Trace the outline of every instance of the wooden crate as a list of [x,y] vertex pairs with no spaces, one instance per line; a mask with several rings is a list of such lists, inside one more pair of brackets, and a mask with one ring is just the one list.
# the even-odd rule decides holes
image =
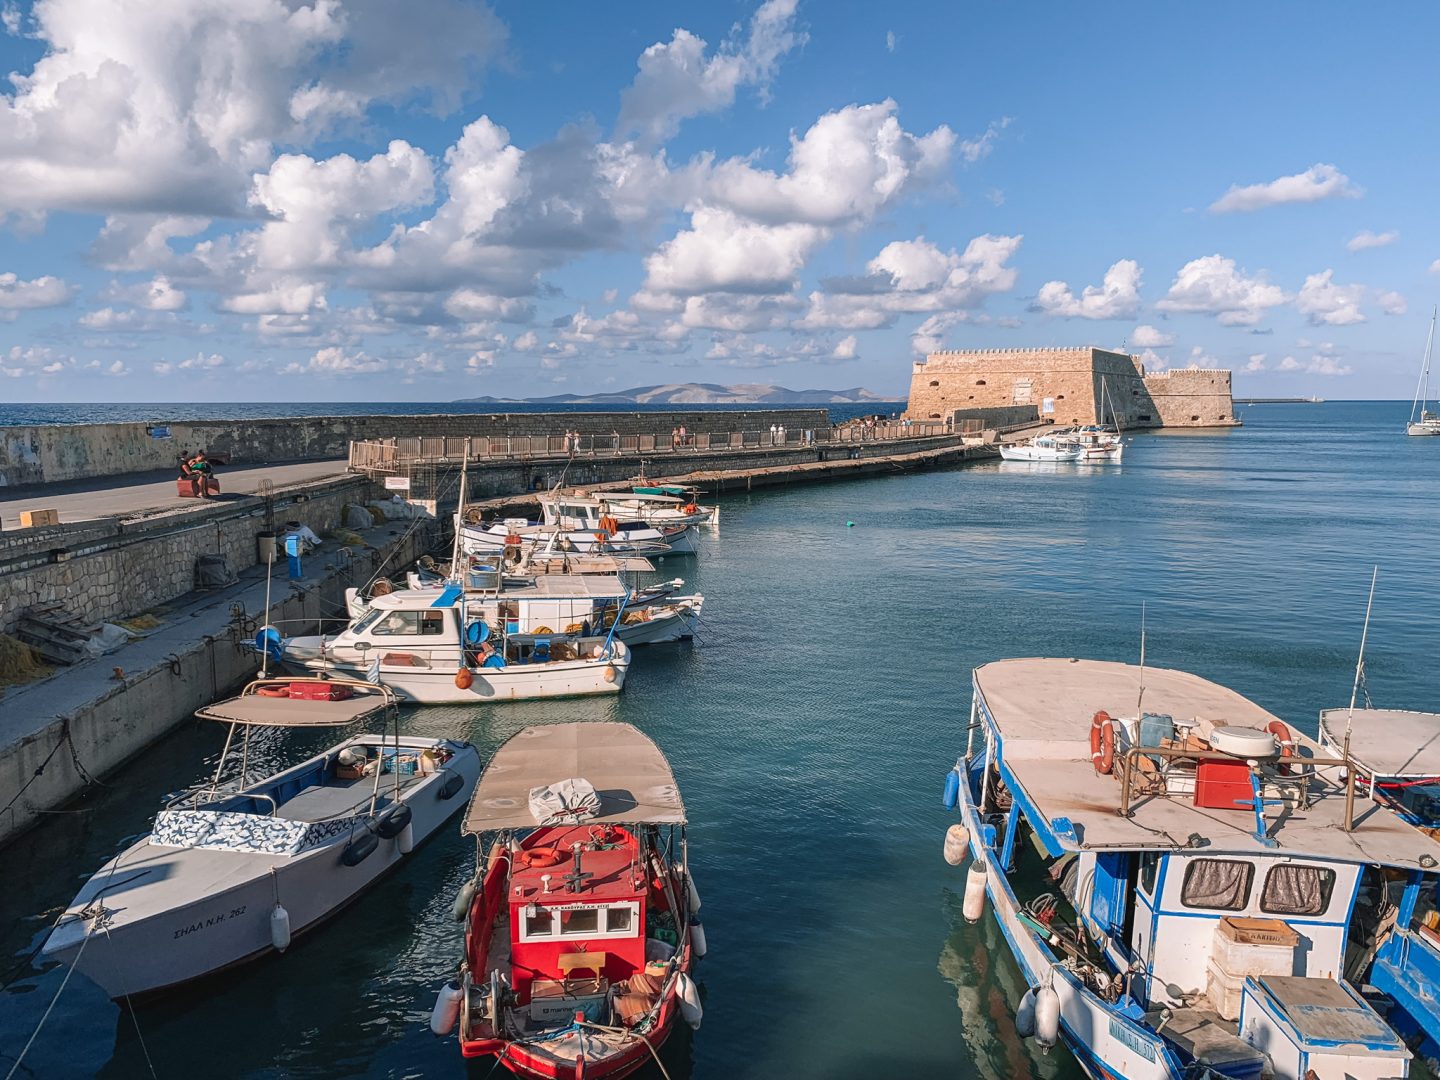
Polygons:
[[55,525],[60,523],[58,510],[54,509],[33,510],[21,511],[20,516],[21,528],[28,528]]

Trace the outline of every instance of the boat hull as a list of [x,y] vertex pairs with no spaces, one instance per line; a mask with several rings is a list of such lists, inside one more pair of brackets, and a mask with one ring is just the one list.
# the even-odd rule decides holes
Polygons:
[[702,608],[702,597],[676,599],[683,602],[659,611],[647,621],[623,624],[615,635],[628,646],[668,643],[693,638],[694,624],[700,616]]
[[[613,657],[533,664],[512,664],[503,668],[473,668],[471,685],[462,688],[455,683],[456,667],[406,668],[381,668],[377,679],[405,700],[420,704],[472,704],[490,701],[510,701],[617,694],[622,688],[632,658],[622,643]],[[287,643],[286,666],[300,673],[330,672],[364,680],[369,674],[369,666],[362,661],[346,661],[322,656],[306,657],[292,655],[295,644],[303,648],[306,638]]]
[[1440,423],[1425,423],[1411,423],[1407,425],[1406,435],[1410,436],[1440,436]]
[[1048,448],[1019,445],[1021,446],[1000,446],[1000,453],[1003,460],[1012,461],[1066,463],[1080,462],[1085,454],[1081,450],[1059,450]]
[[[81,917],[55,929],[43,949],[46,958],[72,964],[114,999],[165,992],[277,952],[272,938],[271,914],[278,900],[289,914],[292,938],[317,928],[404,861],[400,836],[379,840],[376,849],[355,866],[345,866],[340,857],[351,837],[344,833],[325,845],[291,856],[193,849],[154,844],[151,835],[132,845],[93,876],[70,907],[76,914],[102,889],[101,901],[113,912],[103,931]],[[466,804],[480,773],[479,753],[470,744],[452,744],[457,750],[443,769],[405,791],[401,799],[412,811],[410,834],[416,847]],[[242,864],[222,876],[223,889],[178,897],[172,906],[128,903],[125,888],[132,874],[160,875],[177,883],[184,881],[184,862],[199,857],[219,875],[229,862]],[[444,799],[438,794],[453,774],[463,777],[463,785]],[[434,739],[399,739],[400,747],[418,749],[434,745]]]

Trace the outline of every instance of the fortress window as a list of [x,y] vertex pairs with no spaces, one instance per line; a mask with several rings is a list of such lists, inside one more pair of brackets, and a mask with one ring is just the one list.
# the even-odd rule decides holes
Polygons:
[[928,384],[932,387],[939,387],[940,385],[939,380],[933,380]]
[[1143,422],[1149,422],[1153,419],[1150,414],[1137,414],[1137,420]]
[[928,415],[930,419],[942,419],[941,414],[936,413],[932,413]]
[[975,385],[979,386],[983,386],[987,384],[986,380],[982,379],[977,380]]
[[1192,422],[1197,422],[1200,420],[1200,416],[1197,414],[1192,414],[1191,419]]
[[1059,394],[1057,395],[1056,396],[1056,400],[1062,400],[1066,399],[1064,394]]

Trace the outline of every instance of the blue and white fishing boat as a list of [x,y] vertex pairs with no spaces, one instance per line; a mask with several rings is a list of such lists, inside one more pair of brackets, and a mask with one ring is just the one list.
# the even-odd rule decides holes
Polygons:
[[1087,660],[1015,658],[975,669],[968,746],[946,781],[945,803],[961,816],[946,836],[945,858],[957,866],[969,858],[962,911],[971,922],[991,912],[1031,989],[1016,1004],[1016,1029],[1047,1047],[1063,1039],[1089,1076],[1141,1080],[1198,1077],[1373,1080],[1408,1076],[1412,1051],[1376,1006],[1387,1006],[1363,980],[1368,952],[1387,918],[1384,901],[1395,881],[1416,882],[1440,865],[1440,846],[1430,835],[1368,801],[1355,769],[1239,693],[1185,672]]

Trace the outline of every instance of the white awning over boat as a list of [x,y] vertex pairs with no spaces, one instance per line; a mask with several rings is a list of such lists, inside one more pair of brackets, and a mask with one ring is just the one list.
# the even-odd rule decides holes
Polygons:
[[576,722],[526,728],[509,739],[495,754],[480,779],[463,824],[463,833],[535,828],[538,824],[530,810],[531,791],[572,778],[582,778],[592,784],[599,799],[598,812],[585,821],[633,824],[685,824],[685,810],[669,763],[652,740],[632,725],[608,722]]
[[[1350,744],[1352,757],[1372,776],[1405,778],[1440,777],[1440,714],[1405,710],[1357,709],[1353,711]],[[1337,749],[1343,747],[1352,710],[1342,708],[1321,711],[1320,716],[1321,732]]]
[[[385,687],[345,680],[270,679],[251,683],[239,696],[200,708],[195,715],[200,718],[256,726],[279,727],[335,727],[348,725],[380,715],[398,699]],[[344,700],[314,700],[263,695],[257,692],[260,688],[275,689],[288,687],[291,682],[299,684],[343,686],[350,688],[354,696]]]
[[[1260,853],[1269,850],[1254,835],[1254,816],[1246,807],[1224,812],[1197,806],[1183,797],[1135,796],[1130,818],[1119,815],[1121,787],[1115,776],[1097,774],[1092,764],[1089,733],[1093,713],[1103,709],[1113,717],[1135,716],[1142,671],[1136,665],[1086,660],[1031,658],[999,661],[975,669],[974,680],[980,699],[999,731],[1001,767],[1023,800],[1050,825],[1059,821],[1073,838],[1066,846],[1087,850],[1179,849],[1198,846],[1212,852]],[[1424,869],[1440,865],[1440,844],[1393,813],[1357,793],[1354,830],[1343,830],[1345,790],[1334,767],[1311,779],[1309,806],[1267,813],[1268,834],[1283,853]],[[1177,721],[1209,720],[1263,730],[1278,717],[1233,690],[1186,672],[1148,667],[1143,670],[1143,712],[1172,715]],[[1291,731],[1300,758],[1332,758],[1312,740]]]

